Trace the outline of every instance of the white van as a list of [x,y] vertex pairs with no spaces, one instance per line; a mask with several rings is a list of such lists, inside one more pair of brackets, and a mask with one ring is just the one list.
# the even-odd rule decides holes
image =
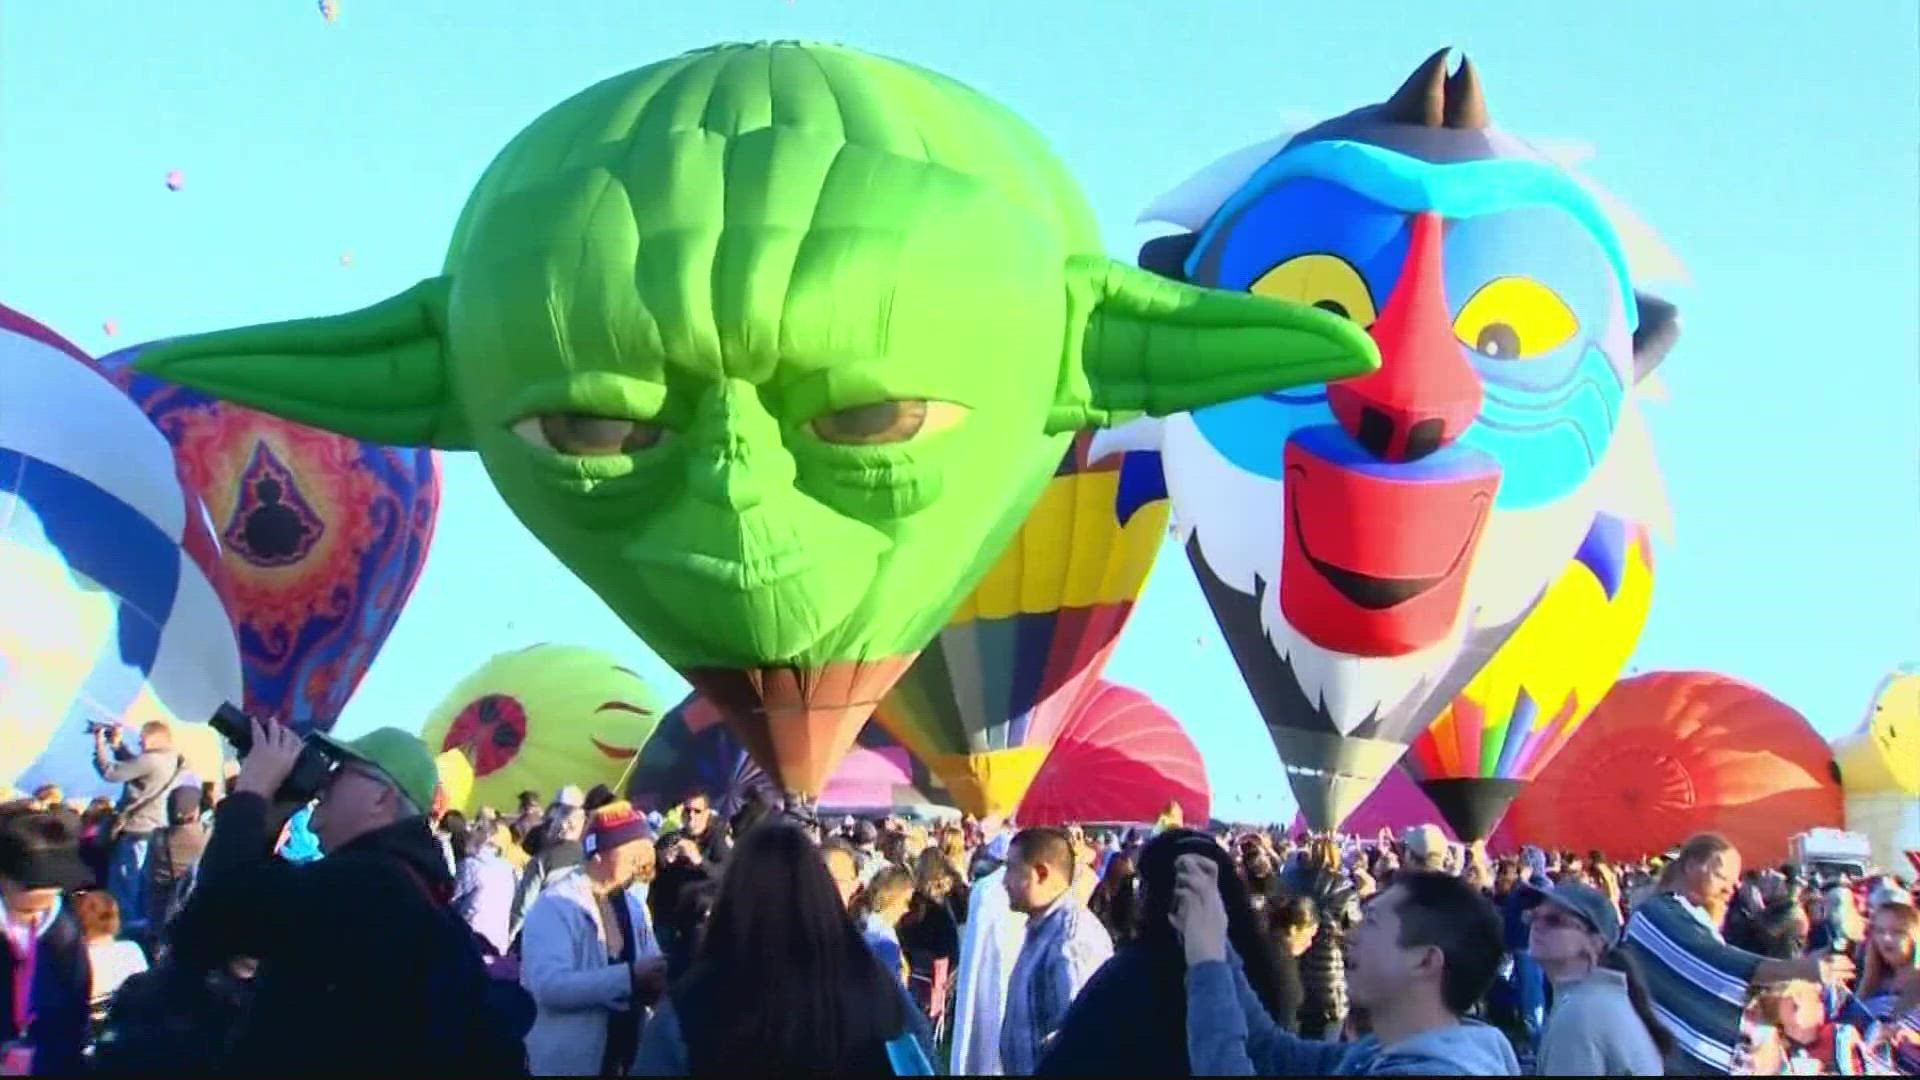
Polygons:
[[1846,874],[1856,877],[1864,876],[1874,864],[1870,839],[1861,833],[1829,828],[1815,828],[1793,837],[1790,843],[1791,861],[1803,867],[1815,878],[1831,878]]

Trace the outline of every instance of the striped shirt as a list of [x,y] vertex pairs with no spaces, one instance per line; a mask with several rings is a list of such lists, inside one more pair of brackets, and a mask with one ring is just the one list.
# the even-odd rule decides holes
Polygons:
[[1663,893],[1646,899],[1629,917],[1624,944],[1644,971],[1655,1014],[1673,1038],[1674,1049],[1668,1060],[1668,1073],[1725,1075],[1732,1069],[1750,982],[1763,957],[1728,945],[1706,914],[1678,895]]

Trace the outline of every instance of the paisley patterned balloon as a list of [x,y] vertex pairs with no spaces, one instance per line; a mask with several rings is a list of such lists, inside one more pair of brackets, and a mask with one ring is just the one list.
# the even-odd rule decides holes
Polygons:
[[165,435],[185,477],[205,501],[218,531],[244,663],[245,707],[254,714],[277,717],[301,732],[329,729],[388,636],[418,576],[432,538],[440,496],[438,465],[430,450],[392,448],[339,436],[214,399],[132,370],[142,345],[107,355],[99,363]]

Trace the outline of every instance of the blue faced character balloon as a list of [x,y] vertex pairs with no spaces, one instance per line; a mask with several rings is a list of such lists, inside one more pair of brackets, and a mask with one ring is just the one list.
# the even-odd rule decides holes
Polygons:
[[1383,366],[1367,376],[1235,401],[1107,437],[1109,447],[1135,450],[1122,472],[1162,469],[1177,519],[1190,529],[1189,558],[1281,754],[1310,824],[1335,826],[1530,610],[1605,513],[1649,521],[1634,492],[1652,466],[1634,390],[1673,342],[1678,328],[1673,306],[1636,293],[1619,237],[1595,196],[1542,153],[1493,127],[1476,73],[1465,61],[1450,76],[1445,49],[1425,62],[1393,97],[1228,158],[1161,202],[1151,216],[1187,227],[1142,248],[1141,265],[1174,278],[1315,305],[1364,325],[1381,350]]

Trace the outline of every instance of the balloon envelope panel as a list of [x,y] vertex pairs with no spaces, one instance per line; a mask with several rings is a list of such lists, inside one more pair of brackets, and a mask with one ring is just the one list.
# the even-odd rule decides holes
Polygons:
[[1187,822],[1205,822],[1211,815],[1211,790],[1199,751],[1171,713],[1139,690],[1100,680],[1069,718],[1019,809],[1017,819],[1023,826],[1080,822],[1154,822],[1169,802],[1178,803]]
[[1131,507],[1122,521],[1122,461],[1090,462],[1090,433],[1076,436],[1056,472],[1009,545],[939,634],[876,709],[874,719],[932,769],[966,812],[981,816],[1003,813],[1020,803],[1060,730],[1097,680],[1147,578],[1169,518],[1165,495]]
[[1844,815],[1838,773],[1829,748],[1803,715],[1759,689],[1728,676],[1703,672],[1656,672],[1619,681],[1529,789],[1517,799],[1496,835],[1506,847],[1526,843],[1580,851],[1596,849],[1622,858],[1663,851],[1698,832],[1719,832],[1734,843],[1750,866],[1784,861],[1791,836],[1813,827],[1841,827]]
[[103,357],[101,364],[171,442],[182,473],[207,506],[218,533],[245,664],[246,708],[257,715],[277,717],[300,731],[329,729],[384,643],[416,582],[432,538],[441,493],[437,464],[430,449],[396,449],[332,434],[213,398],[132,370],[145,345]]
[[[778,789],[769,776],[756,765],[713,706],[694,693],[668,712],[644,745],[625,784],[625,796],[641,809],[667,812],[693,793],[705,793],[724,816],[733,814],[752,795],[778,796]],[[818,800],[818,808],[838,812],[881,810],[902,806],[949,805],[949,797],[929,772],[876,724],[861,730],[856,743],[828,779]]]
[[[611,655],[583,647],[543,644],[497,655],[455,686],[429,716],[420,736],[435,753],[459,752],[471,764],[472,776],[465,799],[449,804],[464,811],[487,805],[504,810],[514,806],[519,792],[532,789],[544,798],[566,785],[616,784],[662,714],[657,694],[649,684]],[[450,800],[463,780],[446,783]]]
[[1531,781],[1577,730],[1625,666],[1647,617],[1652,593],[1652,547],[1647,530],[1602,515],[1583,546],[1511,636],[1413,744],[1400,766],[1432,794],[1454,829],[1470,838],[1483,838],[1499,820],[1521,785]]
[[87,720],[199,722],[240,692],[240,660],[224,602],[216,542],[198,497],[185,488],[165,439],[80,350],[26,316],[0,306],[0,402],[32,402],[32,408],[0,408],[0,777],[23,789],[52,782],[81,797],[118,788],[97,778],[84,725]]

